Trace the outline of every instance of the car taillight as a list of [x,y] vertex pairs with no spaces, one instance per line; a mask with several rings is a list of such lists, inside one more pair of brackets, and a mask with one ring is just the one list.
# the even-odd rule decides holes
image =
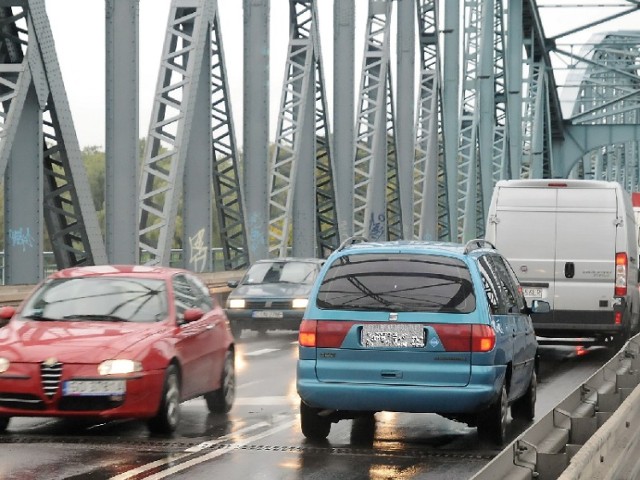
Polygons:
[[347,334],[355,322],[349,321],[337,321],[325,320],[321,321],[313,320],[303,320],[300,325],[299,332],[299,345],[304,347],[325,348],[340,348]]
[[488,325],[472,325],[472,352],[489,352],[494,348],[496,341],[496,337],[494,329]]
[[628,258],[625,252],[616,253],[615,262],[615,281],[614,296],[625,296],[627,293],[627,278]]
[[433,326],[444,348],[448,352],[486,352],[490,351],[494,348],[496,341],[495,332],[492,327],[488,325],[478,324],[469,325],[469,324],[456,325],[452,324],[438,324]]
[[317,321],[313,320],[307,320],[303,319],[300,325],[299,330],[299,345],[305,347],[316,347],[317,341]]

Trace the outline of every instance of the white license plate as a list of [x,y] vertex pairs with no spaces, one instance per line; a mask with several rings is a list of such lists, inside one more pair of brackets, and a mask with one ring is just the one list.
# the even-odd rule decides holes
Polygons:
[[283,318],[283,312],[281,311],[266,310],[264,311],[256,311],[252,312],[252,316],[255,318]]
[[365,324],[362,329],[361,336],[361,345],[368,348],[383,347],[415,347],[417,348],[424,347],[425,343],[424,326],[419,324]]
[[542,298],[543,296],[543,288],[537,287],[523,287],[523,293],[525,297],[534,298]]
[[63,389],[63,394],[69,396],[92,396],[115,395],[123,395],[126,390],[126,384],[125,380],[74,380],[64,382]]

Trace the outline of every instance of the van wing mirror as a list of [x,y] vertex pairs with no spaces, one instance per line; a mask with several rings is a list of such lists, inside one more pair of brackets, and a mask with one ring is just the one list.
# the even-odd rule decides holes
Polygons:
[[550,304],[548,302],[541,300],[533,300],[531,305],[530,312],[536,314],[545,313],[549,313],[551,310]]

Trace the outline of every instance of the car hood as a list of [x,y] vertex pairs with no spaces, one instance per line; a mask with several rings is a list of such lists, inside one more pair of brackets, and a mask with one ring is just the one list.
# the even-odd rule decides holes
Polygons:
[[273,298],[285,298],[308,297],[311,289],[311,285],[278,283],[277,284],[240,285],[228,295],[233,298],[260,298],[264,297]]
[[67,322],[19,320],[13,320],[0,330],[0,356],[8,358],[10,361],[39,362],[52,357],[64,363],[98,363],[104,360],[113,358],[123,351],[155,334],[164,328],[162,323],[142,324],[138,323],[90,322]]

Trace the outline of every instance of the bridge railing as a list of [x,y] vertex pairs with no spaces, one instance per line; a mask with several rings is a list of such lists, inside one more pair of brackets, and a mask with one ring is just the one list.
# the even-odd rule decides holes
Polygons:
[[[53,251],[45,251],[43,254],[43,276],[45,277],[54,272],[58,269],[55,260]],[[211,248],[212,268],[214,272],[222,271],[225,269],[223,252],[222,248]],[[179,267],[183,265],[183,249],[172,249],[170,257],[170,266]],[[5,262],[4,251],[0,251],[0,285],[5,285]]]
[[570,480],[602,478],[638,478],[633,476],[610,476],[615,472],[637,470],[636,465],[640,460],[637,454],[625,454],[629,449],[637,448],[640,440],[640,389],[635,389],[640,382],[640,334],[632,338],[617,354],[580,386],[572,392],[551,411],[539,419],[474,476],[471,480],[552,480]]

